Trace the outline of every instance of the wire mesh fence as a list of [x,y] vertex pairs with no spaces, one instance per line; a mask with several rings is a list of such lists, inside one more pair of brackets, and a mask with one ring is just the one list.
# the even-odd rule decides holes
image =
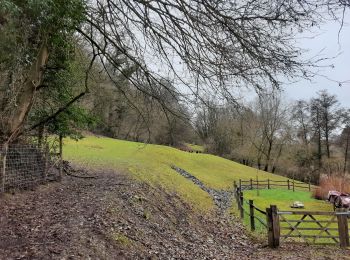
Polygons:
[[54,180],[59,178],[59,166],[57,166],[61,160],[56,155],[51,153],[49,148],[46,146],[43,148],[33,144],[23,144],[20,143],[16,144],[11,144],[8,146],[0,145],[0,193],[12,190],[33,188],[40,184],[47,182],[49,180]]

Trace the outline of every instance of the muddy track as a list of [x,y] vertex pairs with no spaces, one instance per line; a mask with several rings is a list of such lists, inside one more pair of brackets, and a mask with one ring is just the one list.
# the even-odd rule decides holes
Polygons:
[[137,181],[124,174],[116,172],[91,172],[82,169],[75,171],[75,175],[98,176],[95,179],[65,176],[61,182],[41,186],[35,190],[6,195],[0,198],[0,259],[165,259],[319,259],[338,259],[349,254],[349,252],[331,248],[314,249],[309,247],[283,245],[279,251],[267,249],[261,241],[251,240],[238,220],[230,219],[223,215],[214,212],[206,214],[195,211],[175,193]]

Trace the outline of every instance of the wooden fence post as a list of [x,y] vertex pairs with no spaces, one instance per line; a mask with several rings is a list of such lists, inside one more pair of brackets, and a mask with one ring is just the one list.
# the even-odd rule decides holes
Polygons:
[[253,200],[249,200],[250,214],[250,219],[251,231],[255,231],[255,224],[254,209],[254,204]]
[[234,182],[234,190],[235,192],[237,188],[237,184],[235,180]]
[[3,147],[0,147],[1,151],[0,158],[1,158],[0,175],[0,194],[4,193],[5,192],[5,188],[6,170],[6,164],[8,148],[8,144],[6,143],[1,146]]
[[347,210],[343,208],[336,212],[341,214],[337,215],[338,223],[338,227],[339,239],[340,247],[343,248],[347,247],[350,245],[349,240],[349,234],[347,217],[348,215],[346,214]]
[[253,181],[251,177],[250,182],[250,189],[253,190]]
[[292,184],[293,188],[293,193],[295,190],[295,182],[293,178]]
[[268,184],[268,189],[270,189],[270,180],[269,179],[267,180]]
[[266,210],[267,221],[268,233],[268,243],[269,247],[274,248],[275,248],[279,247],[280,233],[280,229],[279,218],[277,212],[277,208],[275,205],[271,205],[269,209],[268,207]]
[[63,137],[61,134],[59,137],[59,158],[60,156],[59,160],[60,162],[59,169],[59,180],[63,179],[62,178],[63,172]]
[[239,196],[240,211],[240,215],[243,220],[244,216],[244,211],[243,206],[244,208],[243,202],[244,204],[243,196],[243,192],[240,191]]
[[311,191],[311,185],[309,180],[308,187],[309,191]]
[[239,189],[241,192],[242,188],[242,182],[240,178],[239,180]]
[[43,177],[43,183],[46,183],[47,182],[48,168],[50,157],[50,153],[49,146],[50,145],[46,144],[44,150],[43,148],[44,152],[44,155],[45,161]]
[[239,191],[238,187],[235,191],[235,196],[238,209],[239,210],[240,210],[239,195]]
[[287,181],[288,190],[290,190],[290,182],[288,178]]

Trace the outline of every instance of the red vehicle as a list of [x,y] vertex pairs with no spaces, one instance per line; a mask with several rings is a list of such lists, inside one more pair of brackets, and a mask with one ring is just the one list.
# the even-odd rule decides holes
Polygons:
[[333,204],[335,208],[350,208],[350,194],[340,192],[336,191],[329,191],[328,194],[327,200]]

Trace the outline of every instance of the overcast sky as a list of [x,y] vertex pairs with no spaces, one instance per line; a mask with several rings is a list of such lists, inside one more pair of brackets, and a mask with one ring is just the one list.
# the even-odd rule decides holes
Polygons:
[[340,23],[330,22],[324,26],[322,26],[322,30],[318,32],[316,37],[312,39],[304,39],[300,40],[300,46],[310,50],[310,54],[313,55],[318,53],[323,49],[323,56],[331,57],[338,56],[334,59],[326,63],[335,65],[334,69],[328,68],[321,73],[332,80],[341,81],[348,81],[348,84],[343,84],[340,88],[337,83],[323,77],[317,77],[311,82],[304,80],[288,85],[284,85],[285,95],[288,99],[294,100],[303,99],[308,99],[312,97],[315,97],[317,92],[323,89],[327,89],[329,93],[336,94],[343,107],[344,106],[350,108],[350,13],[346,15],[344,27],[340,33],[339,42],[338,41],[338,32],[340,28]]

